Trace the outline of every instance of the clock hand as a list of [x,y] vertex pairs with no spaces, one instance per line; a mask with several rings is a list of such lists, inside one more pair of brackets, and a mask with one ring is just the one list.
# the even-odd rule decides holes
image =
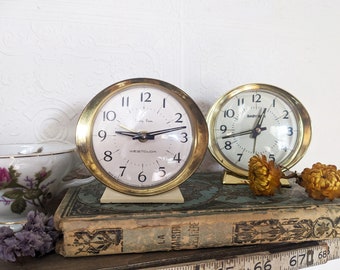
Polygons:
[[173,131],[182,130],[180,129],[184,129],[187,127],[185,126],[179,126],[181,127],[177,127],[165,129],[151,132],[146,133],[149,135],[158,135],[171,132]]
[[117,134],[124,135],[132,137],[136,136],[136,135],[140,133],[138,132],[136,132],[129,128],[121,124],[119,124],[120,127],[126,130],[127,131],[116,131],[115,133]]
[[181,126],[179,127],[171,128],[167,129],[159,130],[151,132],[142,132],[124,131],[115,131],[116,134],[118,134],[132,137],[133,140],[137,139],[144,140],[149,140],[154,139],[155,136],[158,135],[171,132],[173,131],[180,130],[186,128],[186,126]]
[[252,137],[255,138],[261,133],[261,128],[265,115],[267,109],[265,108],[264,107],[263,111],[260,116],[259,119],[256,124],[254,129],[252,131]]
[[116,134],[124,135],[132,137],[136,136],[140,133],[139,132],[125,131],[115,131]]
[[184,129],[187,127],[185,126],[179,126],[181,127],[177,127],[160,130],[149,132],[140,132],[133,137],[133,139],[151,140],[157,135],[168,133],[170,132],[179,130]]
[[255,126],[256,127],[250,130],[242,131],[243,132],[233,133],[228,135],[222,136],[222,139],[226,139],[227,138],[240,136],[250,134],[252,134],[252,138],[256,139],[257,136],[263,131],[267,129],[266,127],[261,127],[266,112],[266,108],[265,108],[260,116],[260,117]]
[[[236,133],[233,133],[228,135],[222,136],[222,139],[226,139],[227,138],[240,136],[244,135],[251,134],[254,132],[254,129],[249,130]],[[268,128],[264,127],[261,127],[260,130],[260,132],[265,130]]]
[[253,151],[253,153],[255,153],[257,137],[261,132],[262,130],[261,128],[265,115],[267,109],[265,108],[264,108],[262,113],[261,113],[260,117],[255,126],[255,127],[252,132],[252,138],[254,138]]

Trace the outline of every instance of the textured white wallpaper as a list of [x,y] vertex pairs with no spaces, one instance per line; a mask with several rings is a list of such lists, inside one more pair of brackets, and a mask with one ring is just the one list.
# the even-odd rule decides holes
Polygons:
[[[198,104],[205,115],[216,99],[229,90],[242,84],[254,82],[273,84],[290,92],[298,98],[310,112],[313,126],[313,139],[308,153],[295,168],[299,170],[317,161],[339,165],[340,144],[339,140],[340,90],[340,1],[301,0],[297,1],[278,0],[274,1],[254,0],[229,1],[129,0],[119,1],[103,0],[99,1],[85,0],[0,0],[0,143],[31,142],[50,140],[65,140],[74,142],[76,122],[83,108],[94,95],[106,87],[120,80],[136,77],[150,77],[165,80],[185,90]],[[207,152],[206,159],[199,170],[205,171],[221,169]]]
[[[228,1],[190,1],[167,0],[141,1],[136,0],[118,1],[105,0],[99,1],[0,0],[0,113],[1,117],[0,134],[1,143],[58,140],[74,141],[76,123],[82,109],[93,96],[106,87],[120,80],[136,77],[150,77],[165,80],[187,91],[205,114],[216,99],[229,90],[242,84],[254,82],[273,84],[290,92],[298,98],[310,112],[313,126],[313,138],[307,156],[295,167],[299,170],[317,161],[338,164],[340,148],[338,137],[340,130],[337,118],[340,113],[339,99],[340,71],[340,1],[262,1],[258,0]],[[200,170],[221,170],[208,154]]]

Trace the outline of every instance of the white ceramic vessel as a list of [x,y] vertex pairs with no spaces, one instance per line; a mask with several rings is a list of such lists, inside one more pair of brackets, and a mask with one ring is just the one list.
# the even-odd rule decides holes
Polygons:
[[76,186],[87,183],[93,180],[93,177],[88,177],[81,179],[70,179],[70,174],[79,164],[79,159],[76,150],[76,146],[72,144],[64,142],[45,142],[47,143],[27,144],[14,144],[0,145],[0,226],[9,226],[15,230],[19,230],[26,219],[27,212],[34,209],[43,209],[49,201],[57,195],[63,190],[72,186]]

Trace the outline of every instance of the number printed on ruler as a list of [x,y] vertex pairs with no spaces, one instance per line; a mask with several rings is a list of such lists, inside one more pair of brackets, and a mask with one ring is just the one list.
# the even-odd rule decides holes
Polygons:
[[283,252],[265,255],[263,254],[253,255],[245,258],[244,263],[244,269],[249,270],[268,270],[277,269],[284,270],[299,269],[322,264],[326,263],[328,260],[328,256],[329,252],[328,245],[324,244],[316,247],[304,248]]
[[328,259],[331,260],[340,258],[340,238],[336,238],[334,239],[326,240],[325,243],[327,243],[329,247],[329,254]]
[[[171,270],[274,270],[278,269],[283,270],[293,270],[324,264],[329,260],[330,251],[328,244],[324,242],[317,245],[305,248],[300,248],[292,250],[274,253],[271,254],[267,252],[255,254],[247,254],[228,259],[216,260],[209,260],[197,262],[186,263],[162,267],[156,269]],[[155,268],[147,268],[151,270]]]

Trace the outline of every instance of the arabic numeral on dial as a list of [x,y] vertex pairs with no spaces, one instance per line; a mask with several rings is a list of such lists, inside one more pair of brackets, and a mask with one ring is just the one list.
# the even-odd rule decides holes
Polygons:
[[287,135],[290,136],[292,136],[294,132],[293,133],[293,128],[292,127],[288,127],[288,131]]
[[174,161],[178,161],[176,162],[179,163],[181,162],[180,152],[176,154],[175,154],[173,158]]
[[121,169],[121,173],[120,176],[122,177],[123,176],[126,169],[126,166],[120,166],[119,168]]
[[286,110],[284,110],[283,113],[283,119],[289,119],[289,118],[288,115],[289,117],[289,112]]
[[122,104],[121,102],[122,107],[126,107],[124,106],[129,107],[129,97],[124,97],[123,95],[122,100]]
[[183,137],[181,138],[183,139],[179,141],[182,143],[186,143],[188,140],[188,134],[186,132],[182,132],[181,134]]
[[140,182],[144,182],[148,179],[147,178],[143,171],[139,173],[138,175],[138,179]]
[[261,101],[261,95],[257,93],[258,94],[253,94],[252,97],[252,102],[255,103],[260,103]]
[[237,154],[238,158],[238,162],[240,162],[242,158],[243,154],[242,153],[238,153],[240,154]]
[[164,177],[166,174],[165,167],[163,166],[161,166],[159,167],[160,177]]
[[149,92],[142,92],[141,95],[141,102],[151,102],[151,93]]
[[232,141],[226,141],[224,147],[225,150],[231,150],[232,147],[231,142]]
[[237,101],[237,105],[240,106],[244,104],[244,98],[238,98]]
[[111,111],[103,111],[103,121],[114,121],[116,118],[116,113],[114,111],[110,110]]
[[221,125],[220,127],[220,131],[223,133],[225,133],[227,130],[227,126],[225,125]]
[[107,151],[104,152],[104,159],[103,157],[104,161],[108,162],[112,161],[112,151],[107,150]]
[[175,123],[183,123],[182,116],[182,114],[181,113],[177,113],[175,114],[176,118]]
[[107,132],[105,130],[102,130],[98,131],[98,137],[102,140],[100,141],[104,141],[105,140],[107,136]]
[[276,99],[274,98],[272,103],[272,107],[274,107],[275,109],[276,105]]
[[269,154],[269,157],[268,158],[274,162],[275,162],[275,155],[273,154]]
[[231,118],[235,116],[235,111],[232,109],[227,109],[229,110],[225,110],[224,113],[224,118]]

